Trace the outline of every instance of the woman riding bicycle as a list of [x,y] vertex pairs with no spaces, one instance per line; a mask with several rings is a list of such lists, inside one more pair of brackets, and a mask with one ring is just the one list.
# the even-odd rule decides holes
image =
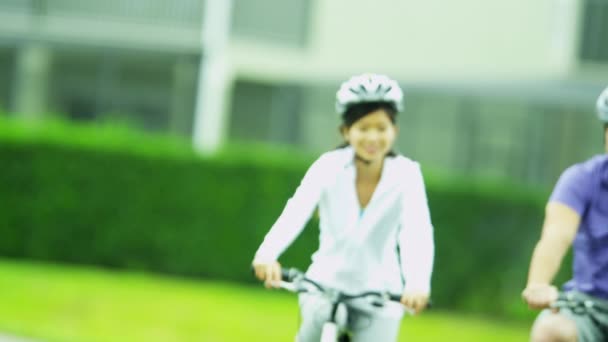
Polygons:
[[[324,154],[312,164],[292,197],[258,249],[253,261],[256,277],[265,281],[266,287],[276,287],[281,278],[281,267],[277,259],[300,233],[317,206],[320,218],[320,244],[306,273],[307,277],[325,286],[349,293],[377,291],[402,294],[401,303],[416,312],[422,311],[428,303],[434,253],[433,232],[420,164],[392,151],[398,131],[396,118],[403,106],[403,92],[395,81],[383,75],[363,74],[352,78],[342,84],[336,95],[336,109],[342,120],[340,131],[345,141],[342,147]],[[348,304],[350,330],[355,331],[354,341],[396,341],[404,307],[389,306],[378,308],[359,302]],[[328,306],[325,299],[319,296],[301,294],[300,299],[302,322],[297,337],[300,342],[319,340],[322,320],[316,316],[324,314]]]
[[[554,189],[546,208],[546,213],[541,238],[535,248],[530,267],[527,286],[522,295],[531,308],[540,309],[552,306],[558,295],[558,289],[551,284],[569,247],[572,245],[574,254],[573,279],[564,286],[568,300],[586,304],[584,310],[573,310],[568,307],[558,310],[544,310],[537,319],[532,329],[531,341],[574,341],[585,342],[608,341],[608,154],[602,154],[594,157],[582,163],[574,165],[564,171]],[[604,141],[606,153],[608,151],[608,87],[597,99],[597,114],[604,127]]]

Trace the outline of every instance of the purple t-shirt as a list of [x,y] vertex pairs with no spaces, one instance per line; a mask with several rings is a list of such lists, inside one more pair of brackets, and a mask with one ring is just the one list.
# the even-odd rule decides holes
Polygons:
[[564,286],[566,290],[574,289],[604,299],[608,299],[608,155],[600,155],[592,158],[582,163],[574,165],[565,170],[558,181],[549,200],[559,202],[573,208],[581,216],[581,222],[573,244],[574,259],[573,266],[573,278]]

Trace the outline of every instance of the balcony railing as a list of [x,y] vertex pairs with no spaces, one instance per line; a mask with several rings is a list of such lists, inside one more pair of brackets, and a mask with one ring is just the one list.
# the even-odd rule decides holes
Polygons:
[[179,50],[196,51],[200,49],[201,28],[203,15],[203,0],[113,0],[93,1],[71,0],[0,0],[0,39],[18,40],[31,38],[44,41],[67,43],[134,47],[139,48],[150,48],[175,51]]
[[40,16],[59,17],[77,17],[115,21],[150,22],[200,27],[203,8],[203,0],[113,0],[93,1],[71,0],[1,0],[0,5],[0,11]]
[[[165,46],[175,46],[192,50],[199,48],[205,0],[101,0],[97,1],[83,0],[0,0],[0,38],[20,39],[32,35],[43,40],[85,43],[137,46],[150,45],[156,48]],[[312,6],[309,0],[233,0],[233,6],[231,36],[240,37],[295,47],[306,47],[312,12]]]

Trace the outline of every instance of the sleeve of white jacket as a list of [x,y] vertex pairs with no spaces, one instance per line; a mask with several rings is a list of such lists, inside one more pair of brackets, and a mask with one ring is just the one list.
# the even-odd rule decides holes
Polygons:
[[323,157],[314,162],[307,172],[293,195],[288,201],[280,216],[265,237],[261,245],[257,251],[254,260],[258,262],[269,262],[276,261],[278,258],[289,246],[301,232],[310,218],[320,199],[323,186],[324,173],[323,166]]
[[434,257],[433,227],[431,221],[423,178],[419,164],[416,163],[405,187],[403,196],[401,226],[399,236],[400,254],[402,270],[405,280],[405,291],[412,291],[430,293],[431,289],[431,280]]

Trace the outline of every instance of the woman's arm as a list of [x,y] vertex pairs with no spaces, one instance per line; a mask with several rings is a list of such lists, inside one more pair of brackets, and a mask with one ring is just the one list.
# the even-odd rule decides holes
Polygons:
[[288,201],[281,214],[266,236],[256,253],[253,262],[258,278],[268,281],[280,280],[280,267],[277,261],[278,257],[283,253],[301,232],[310,218],[320,199],[323,188],[328,176],[328,167],[327,162],[322,156],[308,170],[294,194]]
[[431,289],[431,279],[434,257],[434,250],[433,231],[424,183],[420,168],[417,163],[406,185],[403,196],[401,226],[399,236],[400,254],[402,270],[405,280],[405,287],[402,302],[416,311],[420,311],[426,306]]

